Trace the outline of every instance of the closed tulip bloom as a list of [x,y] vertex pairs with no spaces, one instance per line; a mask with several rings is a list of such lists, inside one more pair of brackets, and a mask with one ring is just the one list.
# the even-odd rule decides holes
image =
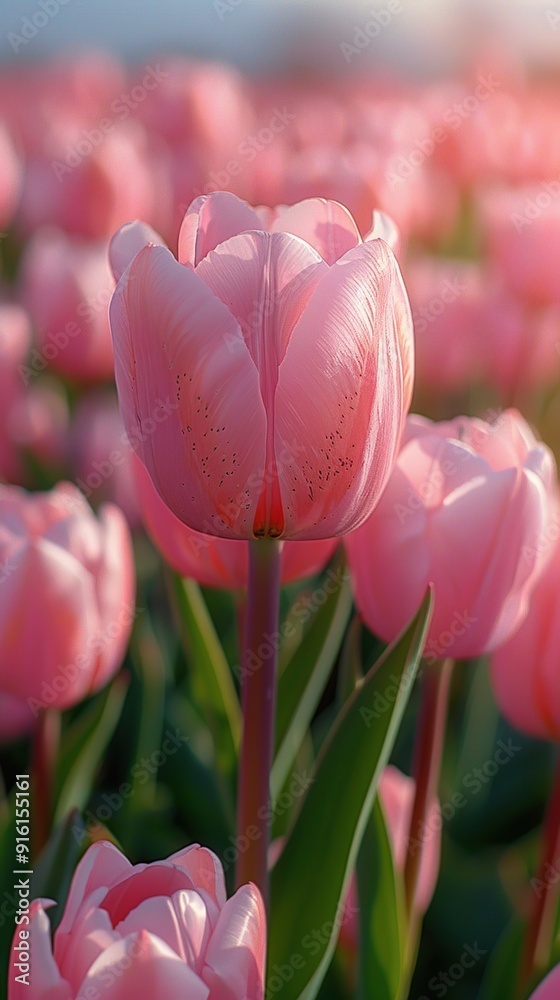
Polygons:
[[0,604],[0,691],[25,699],[35,715],[43,707],[67,708],[105,685],[121,666],[134,618],[134,569],[130,535],[122,512],[111,504],[103,506],[97,519],[81,493],[72,484],[60,484],[50,492],[30,494],[17,487],[0,486],[0,586],[3,594]]
[[227,901],[222,868],[215,854],[194,844],[163,861],[133,866],[111,843],[100,841],[89,848],[75,872],[63,916],[52,941],[43,899],[31,903],[29,931],[30,959],[29,985],[17,984],[14,972],[17,952],[12,952],[7,1000],[75,1000],[102,995],[105,1000],[151,1000],[164,996],[167,1000],[255,1000],[263,999],[266,937],[266,919],[259,891],[253,884],[244,885]]
[[22,699],[0,692],[0,744],[9,742],[28,734],[34,728],[36,720],[27,702]]
[[[187,213],[179,237],[179,262],[163,245],[145,245],[144,231],[123,233],[128,245],[139,250],[120,278],[111,305],[116,378],[124,424],[161,497],[179,519],[193,529],[228,538],[276,537],[308,540],[337,536],[361,524],[376,504],[393,465],[412,388],[413,344],[410,310],[400,272],[392,251],[381,238],[363,243],[351,216],[340,205],[320,201],[294,206],[278,216],[266,232],[259,214],[234,196],[221,193],[196,200]],[[112,253],[118,254],[120,233],[112,243]]]
[[556,520],[541,545],[542,550],[552,549],[552,557],[533,593],[527,617],[519,629],[508,642],[495,651],[491,659],[491,675],[494,692],[501,711],[519,729],[534,736],[556,740],[560,740],[560,673],[559,669],[560,631],[560,546],[557,542],[560,520]]
[[0,395],[2,402],[3,419],[0,428],[0,477],[15,480],[21,473],[21,462],[11,434],[9,425],[12,415],[25,396],[25,384],[20,373],[24,369],[31,340],[31,330],[28,316],[21,307],[11,304],[1,304],[0,309]]
[[34,323],[37,355],[31,354],[32,371],[41,371],[48,367],[53,371],[80,381],[93,381],[109,378],[113,372],[113,354],[107,309],[114,285],[107,261],[107,252],[105,243],[90,243],[51,228],[38,232],[28,245],[23,261],[21,295]]
[[[136,485],[136,494],[145,528],[152,541],[172,568],[181,575],[195,579],[202,585],[230,589],[243,589],[247,587],[249,558],[246,543],[241,540],[226,539],[195,531],[177,519],[159,496],[145,468],[138,458],[134,457],[134,477]],[[337,538],[302,542],[287,542],[283,544],[281,556],[281,580],[284,584],[311,576],[319,572],[333,553],[338,543]]]
[[433,583],[435,607],[425,654],[430,662],[442,657],[469,658],[495,649],[511,636],[525,618],[531,593],[550,556],[542,542],[550,528],[553,509],[552,496],[556,470],[552,452],[536,438],[517,410],[504,411],[493,424],[480,419],[465,417],[437,424],[417,416],[409,417],[396,467],[378,507],[366,524],[345,540],[359,609],[369,627],[386,642],[396,637],[418,609],[429,583]]

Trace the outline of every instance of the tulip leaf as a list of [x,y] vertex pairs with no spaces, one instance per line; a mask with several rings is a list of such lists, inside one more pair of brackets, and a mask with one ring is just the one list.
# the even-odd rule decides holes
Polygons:
[[376,799],[364,835],[358,855],[357,874],[360,917],[360,947],[358,989],[358,1000],[368,1000],[375,996],[376,1000],[394,1000],[399,994],[404,957],[406,923],[404,893],[401,874],[395,870],[392,848],[381,803]]
[[83,809],[89,798],[99,764],[114,733],[120,718],[128,686],[128,680],[124,674],[119,674],[108,689],[84,710],[66,735],[62,748],[58,770],[58,791],[55,815],[55,822],[60,821],[72,808]]
[[490,957],[483,979],[478,996],[478,1000],[503,1000],[507,997],[523,996],[519,991],[517,986],[520,970],[520,961],[523,954],[525,931],[525,924],[520,918],[515,917],[506,928],[499,940]]
[[193,580],[183,579],[177,576],[175,580],[175,594],[184,631],[183,638],[189,654],[189,677],[195,702],[212,732],[219,768],[230,775],[235,772],[242,723],[240,706],[231,671],[199,587]]
[[[341,581],[314,614],[300,644],[279,678],[278,685],[276,724],[276,753],[271,775],[272,799],[276,798],[289,774],[290,768],[308,730],[336,660],[352,607],[352,598],[347,576],[341,566]],[[338,580],[336,573],[329,579]],[[319,588],[326,586],[324,581]]]
[[370,670],[340,712],[318,758],[312,782],[289,834],[284,848],[271,874],[271,899],[269,933],[269,976],[276,1000],[312,1000],[316,997],[334,952],[349,881],[367,821],[372,811],[378,781],[393,746],[419,665],[431,615],[432,599],[428,592],[416,617],[402,635]]

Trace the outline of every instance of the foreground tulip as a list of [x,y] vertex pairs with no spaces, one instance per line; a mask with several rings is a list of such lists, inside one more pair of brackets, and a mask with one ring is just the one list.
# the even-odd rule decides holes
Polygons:
[[124,424],[161,497],[179,519],[196,530],[229,538],[328,538],[361,525],[376,504],[392,468],[412,388],[413,341],[409,304],[395,256],[383,239],[362,242],[350,214],[337,203],[314,201],[279,212],[266,232],[260,215],[234,196],[222,193],[200,198],[187,211],[179,238],[179,262],[164,246],[145,243],[152,238],[141,225],[125,227],[113,241],[111,253],[117,275],[131,261],[120,277],[111,305],[116,377]]
[[8,1000],[72,1000],[101,996],[109,1000],[219,1000],[262,1000],[264,989],[266,919],[258,890],[249,883],[227,901],[222,868],[217,858],[207,849],[192,845],[163,861],[133,866],[111,843],[99,842],[90,847],[76,870],[61,922],[55,932],[52,950],[49,923],[42,900],[35,900],[30,907],[28,985],[16,981],[18,956],[16,931],[10,966]]
[[495,651],[491,659],[491,675],[494,692],[501,711],[519,729],[531,735],[547,739],[560,740],[560,674],[558,668],[558,660],[560,645],[560,545],[552,540],[558,537],[559,524],[556,520],[549,532],[549,538],[543,537],[542,548],[554,549],[551,560],[533,593],[527,617],[519,629],[508,642]]
[[2,602],[0,608],[0,691],[25,699],[34,714],[47,707],[67,708],[105,685],[121,665],[134,617],[134,569],[130,537],[122,512],[108,503],[96,518],[81,493],[72,484],[61,484],[49,493],[29,494],[17,487],[0,486],[0,575],[2,582]]
[[[179,521],[159,497],[145,468],[135,456],[134,461],[134,473],[137,489],[137,497],[145,527],[150,537],[171,567],[182,576],[193,578],[204,586],[232,589],[243,589],[247,587],[249,562],[249,555],[245,541],[225,539],[195,531]],[[281,580],[284,584],[316,574],[321,570],[336,548],[337,538],[305,542],[287,542],[283,545],[281,557]]]
[[[415,896],[415,907],[421,915],[427,910],[436,887],[440,864],[442,825],[439,804],[436,800],[431,807],[427,828],[415,831],[410,830],[415,789],[414,779],[404,774],[394,766],[387,766],[383,772],[378,785],[379,796],[385,815],[396,868],[403,872],[408,851],[421,853]],[[356,881],[352,879],[347,907],[351,918],[341,926],[340,945],[353,955],[357,955],[359,938],[358,893]]]
[[429,583],[434,585],[435,608],[426,649],[428,663],[445,657],[468,658],[490,651],[506,641],[520,625],[526,614],[531,593],[551,553],[542,543],[550,529],[553,507],[552,494],[556,468],[550,449],[535,439],[527,423],[515,410],[504,411],[494,424],[467,417],[437,424],[413,415],[408,421],[399,458],[381,502],[368,522],[345,540],[359,608],[368,626],[385,641],[393,640],[417,610]]

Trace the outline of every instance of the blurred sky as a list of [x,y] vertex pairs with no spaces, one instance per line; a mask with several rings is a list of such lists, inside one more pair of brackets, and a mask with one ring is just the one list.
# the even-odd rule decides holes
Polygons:
[[[65,0],[0,0],[0,58],[3,62],[39,59],[60,51],[87,46],[102,47],[138,61],[156,51],[176,51],[222,59],[254,72],[300,67],[335,73],[389,63],[414,77],[435,75],[463,64],[483,47],[499,44],[533,61],[558,63],[560,56],[560,0],[402,0],[400,11],[391,17],[391,21],[356,59],[344,60],[341,42],[352,43],[354,32],[369,20],[372,11],[381,11],[399,0]],[[25,18],[46,21],[32,37],[19,44],[13,37],[22,37]]]

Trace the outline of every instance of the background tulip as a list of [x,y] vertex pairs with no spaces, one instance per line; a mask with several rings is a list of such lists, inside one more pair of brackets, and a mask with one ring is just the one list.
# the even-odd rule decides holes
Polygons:
[[394,639],[417,609],[429,583],[434,585],[435,608],[426,649],[428,659],[473,657],[497,647],[513,634],[527,614],[529,597],[551,554],[542,543],[551,525],[555,462],[549,448],[536,440],[528,425],[516,411],[504,411],[493,424],[474,418],[459,418],[450,422],[434,423],[416,416],[409,417],[396,467],[376,511],[364,526],[345,540],[359,609],[369,627],[385,641]]
[[[177,519],[160,498],[143,464],[135,457],[133,462],[138,502],[145,527],[153,542],[173,569],[183,576],[193,578],[203,585],[224,588],[246,588],[248,576],[248,553],[245,541],[224,539],[194,531]],[[337,538],[306,542],[287,542],[283,545],[281,559],[281,579],[284,584],[316,574],[321,570],[336,548]]]
[[263,1000],[267,917],[257,887],[245,884],[227,901],[222,868],[215,854],[194,844],[163,861],[133,866],[112,844],[102,841],[90,847],[75,872],[63,916],[51,946],[49,922],[42,900],[32,902],[30,914],[30,985],[17,984],[11,973],[7,1000],[50,1000],[57,998],[71,1000],[100,993],[109,1000],[153,1000],[160,995],[172,1000]]
[[491,659],[491,674],[493,689],[501,711],[518,728],[532,735],[547,739],[560,739],[560,678],[558,669],[560,642],[560,546],[556,540],[559,532],[559,523],[557,519],[551,526],[547,537],[543,537],[542,548],[552,550],[552,557],[533,593],[526,619],[510,640],[495,651]]
[[122,512],[108,503],[96,518],[81,493],[72,484],[61,484],[49,493],[29,494],[17,487],[0,486],[0,566],[2,597],[0,608],[0,691],[26,700],[34,713],[49,706],[65,709],[105,685],[121,665],[134,617],[134,571],[130,535]]
[[560,994],[560,966],[556,966],[546,977],[540,984],[536,990],[531,995],[530,1000],[556,1000]]
[[[282,229],[294,229],[293,217],[264,231],[258,215],[237,199],[216,198],[191,206],[180,231],[178,263],[164,246],[144,246],[120,278],[110,309],[115,351],[115,370],[123,419],[129,436],[139,435],[138,453],[163,499],[178,518],[196,530],[231,538],[274,537],[308,539],[331,537],[356,528],[372,510],[390,473],[411,394],[413,347],[409,305],[396,260],[382,239],[359,244],[359,234],[347,212],[341,226],[340,211],[323,202],[315,220],[304,219],[304,225],[325,248],[351,234],[355,245],[330,266],[310,243]],[[150,435],[145,430],[148,420],[156,426]]]

